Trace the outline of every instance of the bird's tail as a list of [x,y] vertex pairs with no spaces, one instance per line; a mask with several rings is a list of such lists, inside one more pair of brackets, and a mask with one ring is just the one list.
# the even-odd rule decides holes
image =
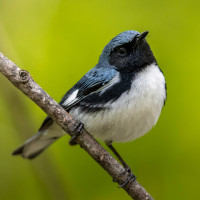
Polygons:
[[34,136],[29,139],[20,147],[16,149],[13,153],[13,155],[21,155],[23,158],[32,159],[39,155],[41,153],[49,146],[59,138],[64,135],[66,134],[58,125],[49,118],[48,117],[48,121],[46,120],[47,122],[44,121],[44,122],[38,133]]

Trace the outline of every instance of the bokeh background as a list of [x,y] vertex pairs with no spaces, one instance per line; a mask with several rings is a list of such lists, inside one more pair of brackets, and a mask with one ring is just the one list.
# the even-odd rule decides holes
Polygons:
[[[168,91],[168,98],[157,125],[147,135],[130,143],[114,145],[131,167],[138,178],[139,182],[146,188],[155,199],[169,200],[186,199],[199,199],[200,161],[200,80],[199,76],[200,72],[199,56],[200,50],[200,0],[175,0],[164,1],[124,0],[78,1],[62,0],[0,0],[0,51],[22,68],[28,70],[32,76],[55,100],[59,101],[65,92],[71,87],[90,69],[96,64],[103,48],[109,40],[121,32],[127,30],[150,31],[147,39],[151,46],[161,68],[166,76]],[[46,115],[43,111],[9,83],[4,77],[0,74],[0,199],[31,200],[62,200],[66,199],[73,200],[130,199],[128,195],[114,183],[108,175],[79,147],[72,147],[68,146],[69,136],[62,138],[36,159],[31,161],[11,156],[12,151],[35,133]]]

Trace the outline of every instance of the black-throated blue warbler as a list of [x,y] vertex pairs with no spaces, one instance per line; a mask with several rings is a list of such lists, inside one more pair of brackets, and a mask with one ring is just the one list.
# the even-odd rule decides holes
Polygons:
[[[132,30],[123,32],[111,40],[105,47],[99,59],[98,64],[83,76],[65,95],[59,104],[64,108],[76,119],[83,123],[87,131],[95,137],[104,141],[111,149],[123,164],[130,172],[130,178],[126,181],[124,185],[133,177],[132,172],[114,148],[111,142],[126,142],[131,141],[145,134],[156,124],[166,99],[166,85],[164,76],[158,65],[149,45],[144,38],[148,35],[148,31],[141,33]],[[57,124],[47,117],[43,123],[37,134],[28,140],[12,154],[17,155],[19,154],[26,158],[30,159],[36,157],[45,149],[60,137],[66,134]]]

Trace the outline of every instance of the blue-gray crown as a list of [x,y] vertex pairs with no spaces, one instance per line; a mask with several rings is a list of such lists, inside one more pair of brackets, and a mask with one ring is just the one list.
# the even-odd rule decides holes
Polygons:
[[121,33],[112,39],[105,47],[106,48],[104,48],[99,60],[100,63],[105,63],[107,60],[111,52],[115,47],[131,42],[135,37],[136,36],[140,34],[139,32],[132,30],[128,30],[130,31],[126,31]]

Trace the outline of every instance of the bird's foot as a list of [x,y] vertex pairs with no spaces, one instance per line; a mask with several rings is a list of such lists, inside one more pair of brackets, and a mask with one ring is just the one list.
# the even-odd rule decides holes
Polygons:
[[[130,181],[134,182],[136,180],[136,176],[133,174],[131,169],[127,166],[126,165],[124,172],[123,172],[119,175],[122,175],[128,173],[129,176],[128,177],[124,183],[121,185],[117,187],[121,188],[127,185]],[[114,179],[112,180],[116,182]]]
[[82,122],[78,121],[78,122],[75,126],[71,132],[75,132],[74,131],[76,132],[71,138],[69,142],[70,145],[76,145],[77,144],[75,140],[82,132],[84,127],[84,124]]

